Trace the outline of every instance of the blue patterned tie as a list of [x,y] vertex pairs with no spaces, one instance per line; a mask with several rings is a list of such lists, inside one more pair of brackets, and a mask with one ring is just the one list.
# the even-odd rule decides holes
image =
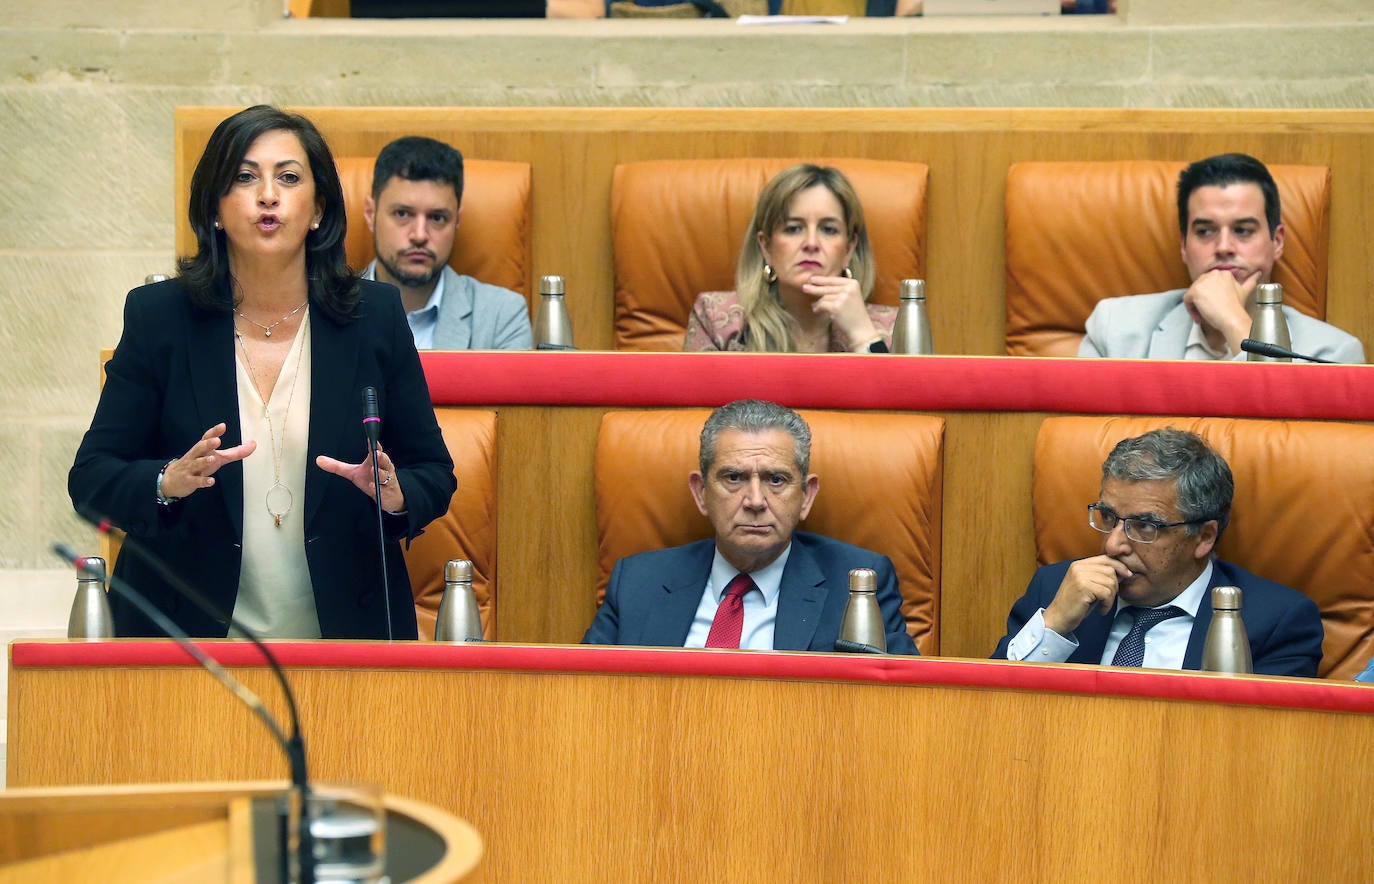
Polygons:
[[1134,614],[1134,622],[1118,647],[1110,665],[1128,667],[1139,667],[1143,664],[1145,645],[1145,636],[1148,631],[1162,621],[1186,614],[1184,610],[1172,605],[1159,608],[1146,608],[1138,606],[1126,606],[1121,612]]

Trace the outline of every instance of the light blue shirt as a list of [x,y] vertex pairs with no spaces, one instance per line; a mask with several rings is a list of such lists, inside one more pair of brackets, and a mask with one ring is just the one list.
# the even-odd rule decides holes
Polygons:
[[[433,342],[444,291],[444,276],[442,272],[431,295],[423,307],[407,313],[407,320],[412,332],[416,348],[422,350],[433,349]],[[374,259],[362,273],[362,278],[375,281],[376,262]]]
[[[740,649],[761,650],[773,650],[781,578],[790,553],[790,545],[770,564],[750,574],[757,588],[746,592],[743,597],[743,609],[744,619],[740,644]],[[717,547],[714,555],[712,568],[684,647],[704,648],[713,621],[727,586],[740,571],[725,560]]]
[[[1160,622],[1146,634],[1143,667],[1181,670],[1197,614],[1212,576],[1213,565],[1210,559],[1201,574],[1175,599],[1160,606],[1172,605],[1182,609],[1187,613]],[[1008,659],[1014,661],[1049,662],[1066,662],[1078,646],[1077,640],[1071,636],[1065,637],[1046,627],[1043,619],[1044,609],[1040,608],[1008,644]],[[1122,603],[1118,597],[1114,614],[1115,619],[1105,644],[1100,663],[1110,665],[1119,645],[1131,628],[1134,619],[1129,615],[1121,616]]]

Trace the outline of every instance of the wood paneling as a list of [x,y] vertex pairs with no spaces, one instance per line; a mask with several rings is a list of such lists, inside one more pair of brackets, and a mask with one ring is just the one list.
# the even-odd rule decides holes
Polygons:
[[[986,663],[988,687],[608,672],[288,668],[300,701],[315,778],[364,781],[438,805],[472,822],[487,844],[482,869],[492,881],[1188,881],[1374,880],[1367,821],[1374,810],[1374,768],[1357,762],[1369,745],[1374,718],[1366,714],[1131,696],[1087,695],[1019,689],[997,673],[1017,665]],[[125,667],[11,668],[10,785],[280,777],[286,765],[259,722],[198,669]],[[1137,676],[1180,681],[1174,696],[1208,695],[1207,675]],[[280,705],[266,670],[236,668],[248,685]],[[932,670],[954,665],[943,661],[895,661]]]
[[[451,142],[472,157],[530,162],[533,169],[535,275],[562,274],[567,278],[568,303],[580,347],[605,350],[612,346],[612,257],[609,222],[609,194],[613,167],[620,162],[679,157],[782,156],[854,156],[923,162],[930,166],[928,292],[937,349],[943,353],[994,355],[1003,353],[1003,195],[1007,166],[1022,160],[1194,159],[1230,150],[1250,152],[1267,162],[1327,165],[1333,174],[1328,320],[1372,345],[1374,341],[1374,254],[1366,246],[1374,237],[1374,204],[1366,197],[1374,183],[1374,111],[1311,110],[934,109],[756,109],[534,108],[356,108],[304,108],[320,126],[336,155],[367,155],[401,134],[423,134]],[[189,176],[213,127],[235,108],[184,108],[177,109],[177,250],[183,254],[194,244],[185,215]]]

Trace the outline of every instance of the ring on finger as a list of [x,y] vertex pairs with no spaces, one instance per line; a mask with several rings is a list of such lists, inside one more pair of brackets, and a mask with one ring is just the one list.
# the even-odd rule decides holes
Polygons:
[[378,483],[382,486],[389,484],[392,480],[393,476],[391,475],[387,475]]

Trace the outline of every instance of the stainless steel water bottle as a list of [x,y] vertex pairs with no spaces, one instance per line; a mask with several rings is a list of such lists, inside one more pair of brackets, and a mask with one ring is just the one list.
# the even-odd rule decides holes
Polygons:
[[881,652],[886,652],[886,636],[881,612],[876,597],[876,571],[866,568],[860,568],[849,571],[849,594],[839,632],[839,639],[876,649]]
[[77,572],[77,589],[70,615],[67,634],[69,638],[99,640],[113,638],[115,634],[112,613],[108,601],[105,584],[106,566],[103,558],[91,556],[85,559],[86,567]]
[[900,303],[892,337],[893,353],[913,355],[930,355],[934,353],[932,334],[926,307],[924,279],[903,279],[900,284]]
[[435,642],[460,643],[482,639],[483,631],[476,596],[472,585],[473,569],[471,561],[460,559],[448,560],[445,566],[445,587],[438,611],[435,628]]
[[1241,613],[1242,603],[1242,590],[1233,586],[1217,586],[1211,592],[1213,616],[1205,639],[1202,662],[1202,670],[1211,672],[1240,674],[1247,674],[1253,671],[1250,646]]

